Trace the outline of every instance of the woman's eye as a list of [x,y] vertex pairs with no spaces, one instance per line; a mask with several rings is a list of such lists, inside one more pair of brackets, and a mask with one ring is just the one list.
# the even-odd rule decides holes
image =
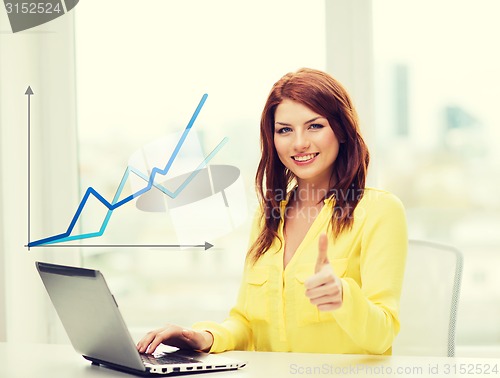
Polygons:
[[310,127],[312,129],[322,129],[324,126],[325,125],[317,124],[311,124]]
[[278,129],[277,128],[276,133],[281,134],[287,133],[291,131],[292,131],[290,127],[283,127]]

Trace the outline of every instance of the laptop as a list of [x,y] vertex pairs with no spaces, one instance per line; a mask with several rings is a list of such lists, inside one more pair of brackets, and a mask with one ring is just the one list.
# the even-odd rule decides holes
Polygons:
[[95,365],[100,365],[130,373],[146,376],[208,372],[222,370],[234,370],[244,367],[245,363],[233,360],[223,356],[174,348],[170,351],[165,351],[148,355],[139,353],[133,340],[127,328],[114,297],[111,293],[100,271],[75,267],[36,262],[36,266],[53,304],[75,350]]

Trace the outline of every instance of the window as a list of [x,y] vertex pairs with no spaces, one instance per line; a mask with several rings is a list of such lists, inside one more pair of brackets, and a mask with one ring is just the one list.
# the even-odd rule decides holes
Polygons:
[[496,1],[446,1],[378,0],[373,2],[375,74],[376,82],[376,131],[381,185],[398,194],[405,204],[409,220],[410,237],[441,242],[453,245],[463,251],[465,262],[458,318],[457,341],[458,345],[500,344],[500,283],[497,271],[500,264],[500,201],[497,195],[500,189],[500,155],[497,143],[500,138],[500,116],[497,110],[500,82],[500,54],[491,46],[496,46],[500,28],[496,18],[500,11],[500,4]]
[[[106,276],[129,326],[140,332],[168,321],[188,326],[198,320],[223,320],[235,300],[248,241],[248,231],[256,202],[253,183],[260,151],[258,130],[261,110],[272,84],[287,72],[306,66],[324,69],[325,55],[324,2],[294,1],[194,1],[170,2],[155,0],[142,4],[115,0],[104,2],[86,2],[79,5],[76,17],[77,74],[81,180],[82,195],[90,185],[108,199],[113,198],[124,171],[134,153],[166,137],[176,141],[205,91],[209,96],[192,130],[200,145],[201,156],[205,156],[226,136],[229,140],[213,159],[212,163],[237,167],[240,171],[248,215],[243,223],[234,226],[231,231],[215,240],[207,240],[215,246],[205,252],[201,249],[121,248],[83,249],[84,265],[101,269]],[[178,244],[172,212],[141,211],[131,202],[115,210],[104,233],[99,239],[99,244]],[[102,205],[89,201],[89,208],[100,214],[96,218],[84,213],[79,224],[83,233],[98,230],[102,220]],[[196,210],[189,209],[187,215],[196,218]]]

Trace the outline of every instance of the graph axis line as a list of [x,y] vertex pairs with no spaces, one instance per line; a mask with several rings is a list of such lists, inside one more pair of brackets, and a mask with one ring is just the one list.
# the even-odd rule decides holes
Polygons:
[[[173,193],[159,184],[155,183],[155,178],[158,173],[163,176],[167,174],[181,148],[199,113],[207,98],[207,94],[204,94],[169,159],[164,169],[154,167],[151,172],[149,178],[133,167],[129,166],[126,169],[111,204],[92,187],[88,187],[74,215],[66,232],[27,243],[28,251],[30,247],[54,244],[72,240],[77,240],[102,236],[106,228],[110,218],[114,210],[143,194],[155,187],[173,199],[184,189],[200,170],[204,168],[208,163],[223,146],[227,142],[228,138],[224,138],[216,147],[198,166],[178,188]],[[71,236],[71,234],[91,194],[109,209],[99,231],[90,233]],[[131,172],[148,182],[146,187],[118,201],[130,173]]]

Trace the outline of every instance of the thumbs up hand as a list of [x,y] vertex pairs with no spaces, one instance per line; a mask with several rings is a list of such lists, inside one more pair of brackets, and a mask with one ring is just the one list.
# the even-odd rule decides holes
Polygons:
[[327,253],[328,240],[326,234],[320,234],[318,249],[319,248],[315,269],[315,274],[310,277],[305,281],[306,295],[312,304],[317,306],[320,311],[331,311],[340,308],[343,300],[342,297],[342,283],[339,277],[336,276],[331,265],[328,260]]

